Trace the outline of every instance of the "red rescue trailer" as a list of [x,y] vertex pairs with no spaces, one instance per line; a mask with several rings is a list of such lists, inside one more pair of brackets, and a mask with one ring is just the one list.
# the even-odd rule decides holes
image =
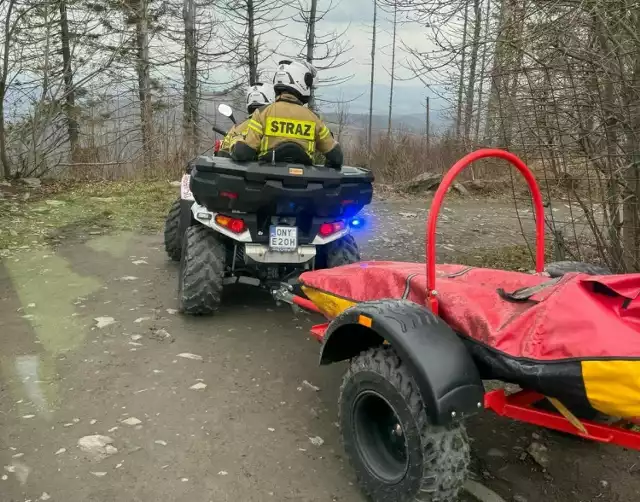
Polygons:
[[[342,441],[364,491],[373,501],[455,501],[466,477],[470,450],[463,420],[485,408],[506,417],[597,441],[640,450],[640,434],[630,426],[640,415],[640,293],[640,274],[610,275],[587,275],[579,265],[552,278],[544,272],[544,211],[541,195],[533,174],[516,155],[502,150],[482,149],[463,157],[445,176],[432,201],[426,232],[427,265],[395,262],[364,262],[331,269],[304,273],[300,278],[306,298],[278,291],[276,297],[327,317],[330,322],[312,327],[312,335],[322,343],[321,365],[349,359],[350,365],[344,377],[339,400]],[[525,177],[531,191],[536,217],[536,275],[453,265],[436,265],[435,241],[437,220],[444,196],[458,174],[476,160],[491,157],[507,160]],[[482,381],[494,378],[517,385],[523,390],[508,395],[504,390],[485,391]]]

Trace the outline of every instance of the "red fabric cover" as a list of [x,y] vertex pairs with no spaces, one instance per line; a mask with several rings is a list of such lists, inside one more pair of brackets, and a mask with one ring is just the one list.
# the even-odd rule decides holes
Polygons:
[[[640,274],[601,276],[590,276],[583,274],[568,274],[557,283],[543,289],[530,298],[536,302],[514,302],[503,299],[496,290],[501,288],[508,293],[524,287],[530,287],[551,280],[547,277],[515,272],[475,268],[458,265],[438,265],[436,287],[440,303],[440,315],[454,330],[511,356],[550,361],[570,358],[587,359],[604,357],[627,358],[640,358],[640,300],[635,300],[640,293]],[[426,277],[424,264],[397,262],[362,262],[337,268],[303,273],[301,280],[304,285],[358,302],[391,298],[404,298],[426,306]],[[600,285],[594,291],[594,284]]]

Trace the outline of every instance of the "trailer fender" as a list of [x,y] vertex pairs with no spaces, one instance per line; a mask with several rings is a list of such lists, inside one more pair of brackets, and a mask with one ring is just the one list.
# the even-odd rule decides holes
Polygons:
[[415,303],[402,300],[384,300],[360,303],[344,312],[330,323],[325,335],[319,363],[325,365],[352,358],[363,351],[386,342],[390,344],[404,363],[408,366],[424,401],[428,418],[434,425],[443,425],[476,413],[483,407],[484,388],[477,368],[462,341],[448,325],[426,308]]

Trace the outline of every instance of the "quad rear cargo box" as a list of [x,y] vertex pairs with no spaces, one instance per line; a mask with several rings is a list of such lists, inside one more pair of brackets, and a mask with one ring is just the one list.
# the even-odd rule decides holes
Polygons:
[[349,217],[355,215],[364,206],[371,202],[373,176],[370,171],[362,168],[344,166],[340,171],[319,166],[305,166],[297,164],[275,164],[254,162],[246,163],[237,163],[230,159],[218,157],[214,158],[202,156],[193,161],[191,173],[191,190],[196,201],[211,211],[218,212],[237,211],[247,213],[267,213],[280,216],[294,216],[302,213],[319,217]]

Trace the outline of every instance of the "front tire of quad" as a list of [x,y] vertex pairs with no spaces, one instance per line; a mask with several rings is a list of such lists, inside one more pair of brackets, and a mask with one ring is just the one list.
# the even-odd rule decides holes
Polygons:
[[226,253],[225,246],[211,230],[201,225],[193,225],[186,230],[183,240],[179,282],[179,292],[180,312],[191,315],[212,315],[218,310],[221,300]]
[[165,250],[169,258],[173,261],[180,261],[181,256],[182,246],[180,231],[181,209],[181,199],[179,198],[172,203],[172,204],[165,221],[164,232],[164,240]]
[[423,401],[416,385],[407,368],[391,347],[377,347],[363,352],[352,360],[341,387],[339,401],[340,425],[344,447],[364,493],[374,502],[447,502],[457,500],[467,476],[470,459],[469,441],[463,425],[457,421],[447,426],[433,426],[428,421]]
[[324,259],[323,268],[333,268],[359,262],[360,260],[360,255],[358,246],[353,236],[348,234],[341,238],[326,245],[323,251]]

